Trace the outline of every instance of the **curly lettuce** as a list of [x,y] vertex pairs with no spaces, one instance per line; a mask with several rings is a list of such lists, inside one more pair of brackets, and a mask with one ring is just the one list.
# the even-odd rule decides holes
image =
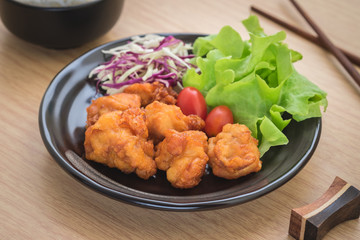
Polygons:
[[[198,38],[193,44],[195,57],[192,61],[199,69],[188,69],[183,79],[184,87],[190,86],[195,87],[202,92],[209,107],[224,105],[228,106],[233,112],[235,122],[247,125],[252,132],[253,136],[259,140],[259,150],[263,156],[271,146],[286,145],[289,141],[282,131],[292,120],[301,121],[310,118],[322,116],[321,106],[325,112],[327,105],[326,93],[295,70],[293,63],[302,59],[302,55],[298,52],[291,49],[283,42],[286,37],[285,32],[281,31],[273,35],[266,35],[260,25],[257,16],[251,16],[242,22],[250,36],[250,40],[243,40],[238,32],[229,26],[225,26],[216,34]],[[285,111],[291,115],[290,120],[284,117]]]

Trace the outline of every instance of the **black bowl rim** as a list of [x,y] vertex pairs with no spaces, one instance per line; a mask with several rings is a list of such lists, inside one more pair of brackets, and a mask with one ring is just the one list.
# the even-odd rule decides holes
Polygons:
[[90,2],[87,2],[79,4],[61,7],[49,7],[47,6],[43,7],[41,6],[28,4],[14,0],[4,0],[10,2],[19,6],[20,7],[28,8],[30,9],[42,11],[56,11],[60,12],[72,10],[80,9],[88,7],[99,3],[103,1],[108,1],[106,0],[94,0]]
[[[235,205],[247,202],[253,200],[270,192],[278,188],[291,179],[306,165],[315,151],[319,141],[321,133],[322,123],[321,118],[316,119],[316,126],[315,133],[311,141],[310,147],[306,150],[302,158],[287,172],[275,180],[263,187],[255,190],[249,193],[238,195],[234,197],[230,197],[213,200],[186,202],[176,202],[177,199],[185,198],[189,199],[197,197],[188,197],[166,196],[143,192],[141,194],[151,197],[161,197],[172,201],[159,200],[152,198],[148,199],[134,195],[119,192],[111,188],[105,186],[97,182],[90,177],[86,175],[63,158],[60,153],[56,151],[50,135],[46,125],[45,113],[46,108],[44,108],[45,100],[52,96],[47,96],[48,91],[51,86],[56,80],[59,74],[75,61],[81,58],[86,58],[86,56],[106,48],[114,44],[126,41],[132,37],[131,36],[100,45],[82,54],[78,57],[74,59],[61,70],[58,73],[49,84],[41,101],[38,118],[41,137],[47,150],[50,154],[63,169],[76,179],[92,189],[109,197],[134,205],[158,210],[185,211],[211,210]],[[166,36],[170,35],[179,36],[206,36],[206,34],[194,33],[151,33]],[[144,34],[134,36],[144,36]],[[137,192],[137,190],[131,190]]]

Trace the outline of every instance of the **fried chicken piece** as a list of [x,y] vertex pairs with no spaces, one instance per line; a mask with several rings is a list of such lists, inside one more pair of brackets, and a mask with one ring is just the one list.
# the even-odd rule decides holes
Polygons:
[[208,148],[207,137],[205,133],[200,131],[188,131],[180,132],[170,129],[165,132],[165,138],[162,142],[158,144],[157,148],[155,161],[158,169],[166,171],[167,179],[175,188],[192,188],[199,184],[204,173],[209,158],[206,153]]
[[260,160],[260,153],[257,146],[259,142],[251,136],[251,132],[245,125],[237,124],[226,124],[223,128],[222,132],[215,137],[209,139],[209,146],[208,150],[209,160],[209,164],[211,167],[214,175],[228,179],[236,179],[251,173],[260,171],[262,164]]
[[165,135],[165,131],[169,129],[173,129],[180,132],[190,130],[200,130],[204,128],[205,124],[203,119],[196,115],[189,115],[187,116],[183,114],[180,108],[175,105],[169,105],[156,101],[146,106],[145,111],[146,117],[146,121],[150,136],[156,143],[162,141]]
[[134,94],[124,93],[119,93],[117,94],[100,97],[92,101],[91,105],[87,108],[87,127],[91,126],[92,125],[97,121],[99,117],[105,113],[113,111],[122,110],[122,111],[132,107],[140,107],[141,103],[141,100],[139,96]]
[[166,104],[172,105],[176,104],[177,95],[179,95],[170,87],[165,87],[165,85],[159,82],[155,82],[151,83],[136,83],[131,85],[127,87],[122,91],[125,93],[136,94],[140,96],[141,100],[141,106],[145,106],[153,102],[153,101],[157,101],[162,102]]
[[148,131],[146,127],[144,111],[139,108],[131,108],[124,111],[114,111],[101,115],[97,122],[88,128],[85,133],[85,140],[84,144],[85,150],[85,155],[88,160],[92,160],[106,165],[110,167],[115,167],[128,174],[128,173],[135,172],[140,178],[147,179],[156,173],[157,169],[154,159],[154,147],[152,141],[147,140],[148,135]]

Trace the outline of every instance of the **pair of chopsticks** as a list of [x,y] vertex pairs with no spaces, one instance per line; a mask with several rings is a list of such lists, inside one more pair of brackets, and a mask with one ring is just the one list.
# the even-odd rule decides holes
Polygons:
[[345,69],[353,79],[360,88],[360,75],[351,62],[352,62],[360,67],[360,58],[350,53],[335,46],[317,25],[300,6],[295,0],[290,0],[290,1],[313,29],[317,34],[319,36],[314,36],[310,34],[275,17],[251,5],[251,10],[258,13],[280,25],[286,28],[320,46],[326,49],[334,55],[335,57]]

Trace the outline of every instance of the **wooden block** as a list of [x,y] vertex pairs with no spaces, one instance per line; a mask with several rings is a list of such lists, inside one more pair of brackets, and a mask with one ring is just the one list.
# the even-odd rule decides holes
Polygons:
[[289,229],[289,234],[296,239],[315,240],[319,240],[331,229],[337,225],[347,220],[359,218],[360,212],[360,191],[343,180],[337,176],[329,188],[321,197],[311,204],[298,208],[292,209],[291,213]]

